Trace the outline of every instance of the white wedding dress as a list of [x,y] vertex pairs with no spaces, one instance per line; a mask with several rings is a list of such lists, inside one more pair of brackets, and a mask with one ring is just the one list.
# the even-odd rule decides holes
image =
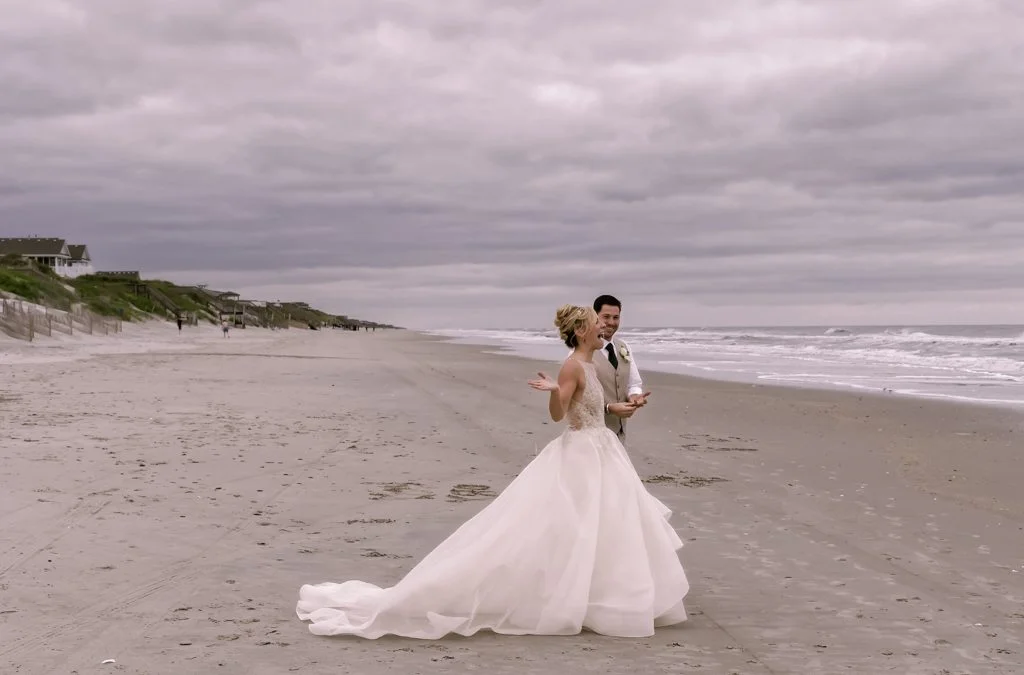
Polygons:
[[584,363],[587,386],[568,412],[569,428],[545,447],[493,502],[456,530],[395,585],[386,589],[361,581],[302,585],[296,611],[300,619],[310,621],[309,631],[318,635],[354,635],[372,639],[388,634],[433,640],[450,633],[467,636],[481,630],[518,635],[571,635],[585,628],[609,636],[640,637],[653,635],[655,626],[675,624],[687,620],[683,599],[690,587],[676,552],[683,544],[669,523],[670,510],[646,490],[619,440],[603,423],[603,392],[592,363]]

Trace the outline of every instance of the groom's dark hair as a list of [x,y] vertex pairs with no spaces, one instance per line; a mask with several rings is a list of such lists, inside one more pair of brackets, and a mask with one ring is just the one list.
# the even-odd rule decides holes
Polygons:
[[600,313],[602,307],[606,306],[612,306],[621,309],[622,306],[620,301],[614,296],[605,294],[599,296],[594,300],[593,307],[595,312]]

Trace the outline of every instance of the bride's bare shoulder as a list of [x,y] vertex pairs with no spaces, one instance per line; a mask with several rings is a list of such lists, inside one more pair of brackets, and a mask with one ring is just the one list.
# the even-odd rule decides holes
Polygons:
[[585,380],[585,371],[581,362],[577,359],[570,357],[563,362],[560,372],[560,377],[572,377],[581,382]]

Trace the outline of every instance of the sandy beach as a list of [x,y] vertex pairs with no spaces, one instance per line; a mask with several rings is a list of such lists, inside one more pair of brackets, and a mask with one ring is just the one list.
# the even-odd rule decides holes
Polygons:
[[212,329],[178,329],[158,323],[115,338],[47,347],[0,343],[0,671],[26,675],[115,673],[138,674],[433,673],[437,672],[538,673],[1014,673],[1024,671],[1024,492],[1021,488],[1024,417],[1012,410],[892,397],[709,381],[668,374],[644,373],[651,401],[629,428],[628,449],[650,490],[672,508],[690,583],[690,621],[646,639],[615,639],[587,633],[571,637],[507,637],[488,634],[437,641],[314,637],[293,613],[300,584],[358,578],[387,586],[504,487],[561,428],[546,418],[546,398],[524,384],[540,367],[552,374],[556,366],[447,343],[410,332],[236,331],[225,341]]

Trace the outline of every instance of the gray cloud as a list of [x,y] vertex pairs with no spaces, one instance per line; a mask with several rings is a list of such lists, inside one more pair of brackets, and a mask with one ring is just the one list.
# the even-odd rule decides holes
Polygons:
[[0,235],[63,236],[88,243],[100,266],[234,288],[254,297],[303,298],[341,312],[416,326],[548,324],[549,306],[611,290],[627,301],[629,321],[640,324],[952,321],[1012,321],[1024,295],[1024,105],[1024,71],[1018,45],[1024,14],[1008,1],[880,0],[701,2],[569,3],[453,1],[436,7],[367,0],[331,5],[311,0],[141,2],[112,0],[0,2]]

